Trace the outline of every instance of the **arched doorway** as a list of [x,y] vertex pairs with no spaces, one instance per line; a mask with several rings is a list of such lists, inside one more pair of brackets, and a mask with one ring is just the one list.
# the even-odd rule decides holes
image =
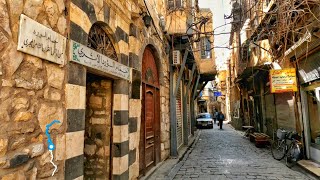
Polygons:
[[[87,68],[86,89],[86,102],[85,125],[84,169],[84,179],[112,179],[112,131],[112,112],[113,80],[102,75],[98,71]],[[88,38],[88,47],[112,59],[117,61],[117,54],[108,35],[99,24],[94,24],[90,30]]]
[[142,65],[142,107],[141,122],[139,151],[140,163],[139,169],[140,175],[144,175],[148,170],[157,164],[160,160],[160,102],[159,104],[160,97],[159,86],[160,88],[159,82],[158,69],[155,62],[155,58],[153,54],[153,50],[148,46],[147,46],[143,54]]

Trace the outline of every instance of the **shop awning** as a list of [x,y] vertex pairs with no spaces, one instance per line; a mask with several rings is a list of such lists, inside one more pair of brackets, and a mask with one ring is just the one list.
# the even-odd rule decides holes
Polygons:
[[311,55],[307,58],[301,61],[299,61],[298,65],[299,79],[301,84],[302,84],[316,80],[320,78],[320,51]]

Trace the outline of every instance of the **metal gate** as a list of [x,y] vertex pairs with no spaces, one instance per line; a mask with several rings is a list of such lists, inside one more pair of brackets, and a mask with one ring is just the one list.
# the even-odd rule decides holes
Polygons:
[[[177,147],[179,148],[183,143],[183,127],[182,106],[182,99],[181,86],[181,82],[177,92],[176,99],[176,114],[177,130]],[[175,76],[175,81],[177,85],[177,76]]]

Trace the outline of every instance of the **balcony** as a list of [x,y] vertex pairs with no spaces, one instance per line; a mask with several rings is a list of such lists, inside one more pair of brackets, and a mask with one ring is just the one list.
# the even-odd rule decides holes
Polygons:
[[[215,57],[214,52],[212,46],[213,46],[214,38],[212,34],[213,30],[212,21],[212,12],[208,8],[200,9],[197,15],[201,22],[202,26],[194,26],[193,28],[198,29],[194,31],[192,36],[187,36],[187,31],[192,30],[189,26],[189,24],[192,24],[185,21],[190,20],[188,16],[193,17],[189,14],[184,11],[177,10],[170,12],[166,19],[170,19],[167,23],[167,31],[169,35],[173,35],[173,44],[176,50],[180,50],[182,54],[185,49],[193,49],[192,53],[193,59],[187,58],[187,65],[190,70],[192,67],[193,63],[196,63],[196,66],[200,73],[201,74],[200,83],[209,81],[214,80],[216,73]],[[203,34],[195,33],[200,31],[208,34]]]
[[195,7],[197,7],[197,5],[192,5],[194,4],[193,0],[186,1],[180,0],[172,0],[168,2],[166,9],[167,9],[165,20],[166,23],[165,30],[169,35],[186,35],[189,25],[193,23],[194,17],[190,14],[195,14]]
[[267,38],[267,36],[262,34],[265,34],[263,30],[261,32],[261,28],[262,29],[272,22],[269,21],[273,21],[274,18],[272,14],[269,14],[269,12],[273,11],[276,7],[277,9],[276,5],[275,0],[269,0],[265,1],[262,1],[259,3],[253,8],[254,10],[253,14],[250,18],[248,25],[250,28],[250,30],[247,30],[247,35],[248,39],[252,39],[255,37],[259,37],[259,40],[262,40]]
[[166,24],[165,31],[170,35],[176,34],[180,34],[181,35],[186,34],[187,30],[187,24],[188,20],[187,13],[184,11],[173,11],[175,12],[171,12],[168,16],[167,14],[166,20]]

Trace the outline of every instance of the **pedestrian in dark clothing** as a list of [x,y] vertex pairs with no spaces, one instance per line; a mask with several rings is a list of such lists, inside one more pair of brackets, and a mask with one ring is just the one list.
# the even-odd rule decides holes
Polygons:
[[215,125],[216,123],[217,117],[219,113],[216,109],[213,116],[214,122]]
[[219,112],[219,113],[217,117],[217,118],[219,122],[220,129],[222,129],[223,122],[225,118],[224,114],[220,111]]

